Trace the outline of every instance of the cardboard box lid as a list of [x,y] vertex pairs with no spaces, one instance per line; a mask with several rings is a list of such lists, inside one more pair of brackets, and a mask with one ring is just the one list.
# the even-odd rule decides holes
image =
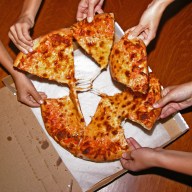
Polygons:
[[0,137],[0,171],[1,169],[0,178],[0,186],[1,192],[28,191],[26,192],[33,191],[55,191],[53,192],[62,191],[70,191],[70,185],[73,181],[72,192],[80,192],[81,190],[78,184],[74,179],[70,172],[64,164],[41,128],[30,109],[26,106],[18,102],[16,97],[5,87],[0,90],[0,100],[1,104],[0,111],[0,128],[1,132]]

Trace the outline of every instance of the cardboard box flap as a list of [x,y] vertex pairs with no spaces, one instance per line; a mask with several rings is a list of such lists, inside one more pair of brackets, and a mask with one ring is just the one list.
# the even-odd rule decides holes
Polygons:
[[69,191],[71,182],[73,181],[72,191],[77,192],[81,190],[78,184],[62,161],[43,131],[32,112],[30,108],[18,102],[16,97],[5,87],[0,90],[0,100],[1,104],[0,113],[1,130],[0,149],[1,156],[0,161],[0,168],[1,172],[0,177],[0,187],[2,192],[19,191],[55,191],[62,191],[64,192]]

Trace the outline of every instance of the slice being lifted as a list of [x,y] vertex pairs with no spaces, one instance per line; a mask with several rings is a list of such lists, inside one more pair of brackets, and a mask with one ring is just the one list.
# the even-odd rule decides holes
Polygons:
[[73,25],[72,30],[73,28],[73,34],[78,43],[89,55],[93,57],[96,62],[100,65],[101,69],[105,68],[108,64],[110,52],[113,44],[114,34],[114,15],[111,13],[102,13],[104,14],[99,14],[95,16],[92,22],[90,23],[87,22],[87,19],[80,21]]
[[75,95],[71,94],[70,96],[66,96],[62,98],[58,99],[46,99],[44,103],[44,104],[41,105],[41,111],[43,120],[47,131],[53,139],[54,139],[63,147],[74,155],[76,156],[79,152],[79,143],[83,136],[84,132],[85,124],[84,119],[81,113],[78,109],[78,101],[72,97],[76,97]]
[[34,40],[33,52],[27,54],[19,53],[14,63],[14,67],[16,67],[19,69],[38,76],[44,78],[46,78],[50,80],[54,80],[60,83],[64,83],[68,84],[75,81],[74,74],[74,63],[73,52],[72,35],[72,31],[67,28],[65,29],[61,29],[57,31],[54,31],[50,33],[38,38]]
[[129,89],[126,90],[119,94],[118,95],[118,100],[120,104],[119,105],[117,115],[122,117],[124,119],[128,119],[137,123],[144,127],[145,129],[150,130],[152,129],[159,116],[161,112],[160,108],[157,109],[153,108],[153,104],[157,102],[161,97],[161,92],[159,80],[155,77],[153,73],[149,73],[149,89],[147,93],[148,94],[135,93]]
[[161,108],[153,108],[153,104],[157,102],[157,101],[161,99],[161,89],[159,81],[152,72],[149,75],[149,89],[147,93],[148,94],[142,95],[144,94],[140,94],[140,96],[135,95],[134,98],[134,105],[130,110],[128,118],[132,121],[139,123],[142,126],[148,130],[151,130],[161,113]]
[[146,48],[142,40],[138,39],[129,40],[128,38],[128,34],[125,34],[118,42],[114,44],[111,54],[110,59],[110,68],[111,74],[114,79],[130,88],[135,92],[140,92],[144,94],[147,93],[148,89],[148,72],[147,59]]

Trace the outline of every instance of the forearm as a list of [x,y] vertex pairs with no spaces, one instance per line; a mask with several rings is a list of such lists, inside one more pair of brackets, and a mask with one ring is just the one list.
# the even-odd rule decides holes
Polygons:
[[153,4],[157,4],[160,8],[165,9],[167,9],[165,8],[175,0],[154,0],[150,3]]
[[192,175],[192,153],[188,152],[177,151],[169,150],[162,150],[157,152],[156,161],[156,166],[159,167],[171,170],[182,173],[190,175]]
[[3,45],[1,41],[0,42],[0,63],[14,78],[18,73],[19,75],[19,72],[15,70],[14,71],[13,65],[13,61],[12,59]]
[[26,16],[34,23],[35,18],[39,8],[42,1],[43,0],[25,0],[23,6],[20,16],[20,17],[24,17]]
[[153,0],[149,5],[148,7],[153,6],[155,6],[158,13],[155,14],[159,15],[162,15],[165,10],[169,4],[170,4],[175,0]]

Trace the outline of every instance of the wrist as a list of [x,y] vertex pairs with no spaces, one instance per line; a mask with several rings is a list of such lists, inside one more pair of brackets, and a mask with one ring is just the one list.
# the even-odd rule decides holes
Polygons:
[[34,25],[35,20],[34,16],[28,13],[24,13],[20,15],[19,19],[21,19],[22,21],[22,19],[28,22],[32,28]]
[[163,167],[163,163],[164,159],[163,161],[164,157],[164,149],[160,148],[156,148],[158,149],[155,149],[155,153],[154,153],[152,161],[153,163],[153,167]]
[[153,6],[155,4],[158,8],[159,10],[163,12],[169,4],[170,4],[175,0],[153,0],[152,2]]

